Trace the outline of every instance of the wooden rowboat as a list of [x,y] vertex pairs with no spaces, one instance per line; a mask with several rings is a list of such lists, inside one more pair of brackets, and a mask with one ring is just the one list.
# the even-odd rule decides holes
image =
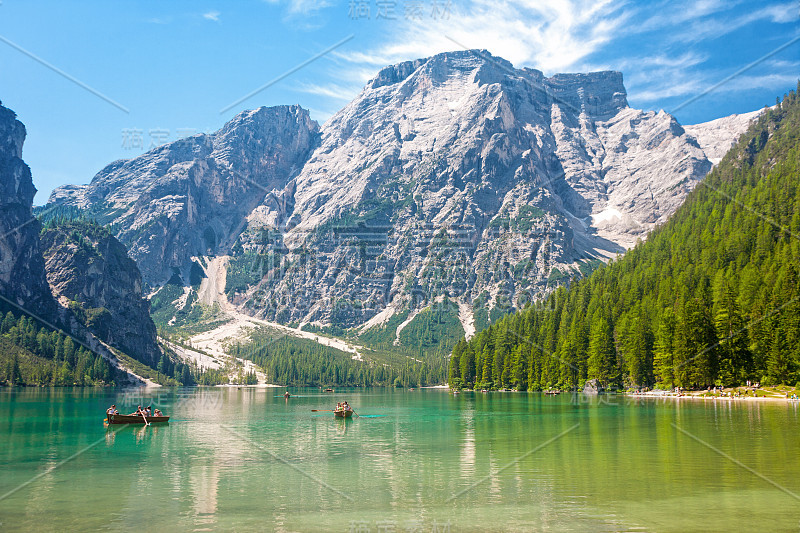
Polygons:
[[350,410],[334,410],[334,413],[335,417],[344,418],[351,418],[354,411]]
[[[108,424],[144,424],[145,421],[141,415],[123,415],[118,414],[114,415],[107,415],[107,419]],[[170,417],[168,416],[147,416],[146,421],[150,423],[156,423],[167,422]]]

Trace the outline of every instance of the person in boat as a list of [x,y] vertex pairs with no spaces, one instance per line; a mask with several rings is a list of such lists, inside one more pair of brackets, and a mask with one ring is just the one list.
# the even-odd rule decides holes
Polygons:
[[129,416],[132,416],[141,415],[143,412],[141,405],[137,406],[137,410]]
[[113,403],[109,409],[107,409],[107,416],[110,416],[116,414],[116,407]]
[[147,406],[145,410],[145,415],[147,416],[151,416],[152,412],[151,406]]
[[352,411],[352,409],[349,405],[347,401],[343,402],[343,410],[348,411]]
[[290,398],[290,394],[287,390],[284,395],[284,396],[286,399]]
[[159,417],[163,416],[163,414],[159,409],[155,409],[154,414],[154,416]]

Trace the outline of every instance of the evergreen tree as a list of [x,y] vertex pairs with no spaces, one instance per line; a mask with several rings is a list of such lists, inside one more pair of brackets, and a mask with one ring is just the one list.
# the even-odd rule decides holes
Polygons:
[[599,381],[603,387],[607,388],[611,385],[617,383],[616,363],[617,359],[612,327],[609,317],[599,309],[594,315],[591,325],[588,358],[588,377]]
[[675,343],[676,318],[672,307],[667,307],[664,312],[656,335],[654,349],[654,372],[656,381],[664,387],[670,389],[674,387],[676,382],[674,369],[675,365],[674,355]]
[[752,356],[749,350],[747,336],[747,329],[734,293],[730,285],[725,283],[721,294],[715,319],[716,331],[720,340],[719,351],[719,378],[724,386],[736,386],[742,384],[752,372]]

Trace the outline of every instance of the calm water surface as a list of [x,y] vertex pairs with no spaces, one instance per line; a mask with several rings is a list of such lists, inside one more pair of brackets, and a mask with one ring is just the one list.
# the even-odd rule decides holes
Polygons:
[[[299,389],[285,402],[282,389],[218,388],[129,392],[71,389],[5,389],[0,391],[0,531],[77,531],[96,530],[167,531],[541,531],[799,531],[800,521],[800,415],[796,404],[577,397],[506,393],[449,395],[445,390],[365,390],[330,393]],[[113,402],[124,412],[151,403],[172,415],[169,425],[143,427],[103,426],[104,410]],[[362,417],[347,421],[311,409],[326,409],[346,398]]]

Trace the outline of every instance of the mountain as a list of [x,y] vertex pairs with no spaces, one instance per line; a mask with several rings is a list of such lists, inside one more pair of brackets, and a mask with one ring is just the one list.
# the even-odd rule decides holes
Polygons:
[[141,383],[146,381],[128,368],[136,363],[125,356],[153,365],[163,356],[155,335],[155,326],[149,315],[149,302],[142,298],[141,276],[136,265],[127,255],[125,248],[104,228],[85,222],[49,222],[44,229],[34,214],[32,205],[35,192],[29,167],[22,161],[22,148],[26,133],[24,126],[12,111],[0,105],[0,261],[0,309],[4,314],[0,332],[0,382],[45,385],[71,385]]
[[450,362],[450,384],[472,383],[477,387],[512,387],[527,389],[582,387],[585,380],[597,380],[602,387],[650,386],[695,388],[742,385],[749,380],[767,385],[794,384],[800,379],[800,214],[800,97],[792,90],[779,105],[762,113],[698,188],[691,192],[667,223],[650,234],[647,241],[567,289],[563,288],[518,314],[505,317],[470,340],[457,343]]
[[60,187],[50,198],[50,204],[75,206],[89,210],[93,218],[102,223],[110,223],[115,236],[126,246],[150,285],[161,285],[170,278],[175,270],[191,266],[190,257],[216,254],[228,249],[243,228],[247,217],[266,197],[281,197],[291,175],[302,166],[317,135],[318,125],[310,119],[307,111],[295,106],[281,106],[242,113],[212,135],[199,134],[156,148],[135,159],[115,161],[100,171],[89,185]]
[[99,338],[111,345],[117,347],[135,359],[153,367],[157,365],[162,355],[158,344],[155,326],[150,316],[150,304],[142,295],[141,275],[135,263],[128,255],[124,246],[103,227],[86,221],[72,220],[47,225],[41,236],[41,245],[45,262],[48,282],[53,292],[75,315],[82,324],[86,326]]
[[[455,320],[467,333],[589,271],[628,248],[669,217],[713,165],[701,144],[668,113],[630,109],[620,72],[545,75],[531,68],[518,69],[483,50],[446,53],[384,68],[355,99],[320,128],[298,107],[263,108],[240,114],[214,135],[201,135],[159,147],[133,160],[114,162],[96,175],[88,186],[64,186],[53,193],[50,204],[81,207],[102,223],[108,223],[140,266],[146,283],[156,290],[168,280],[196,293],[192,270],[215,286],[214,297],[256,317],[331,333],[350,328],[402,344],[401,331],[428,316],[419,312],[437,306],[444,321]],[[173,302],[178,312],[199,299],[183,295]],[[712,147],[723,145],[725,132],[706,143]]]

